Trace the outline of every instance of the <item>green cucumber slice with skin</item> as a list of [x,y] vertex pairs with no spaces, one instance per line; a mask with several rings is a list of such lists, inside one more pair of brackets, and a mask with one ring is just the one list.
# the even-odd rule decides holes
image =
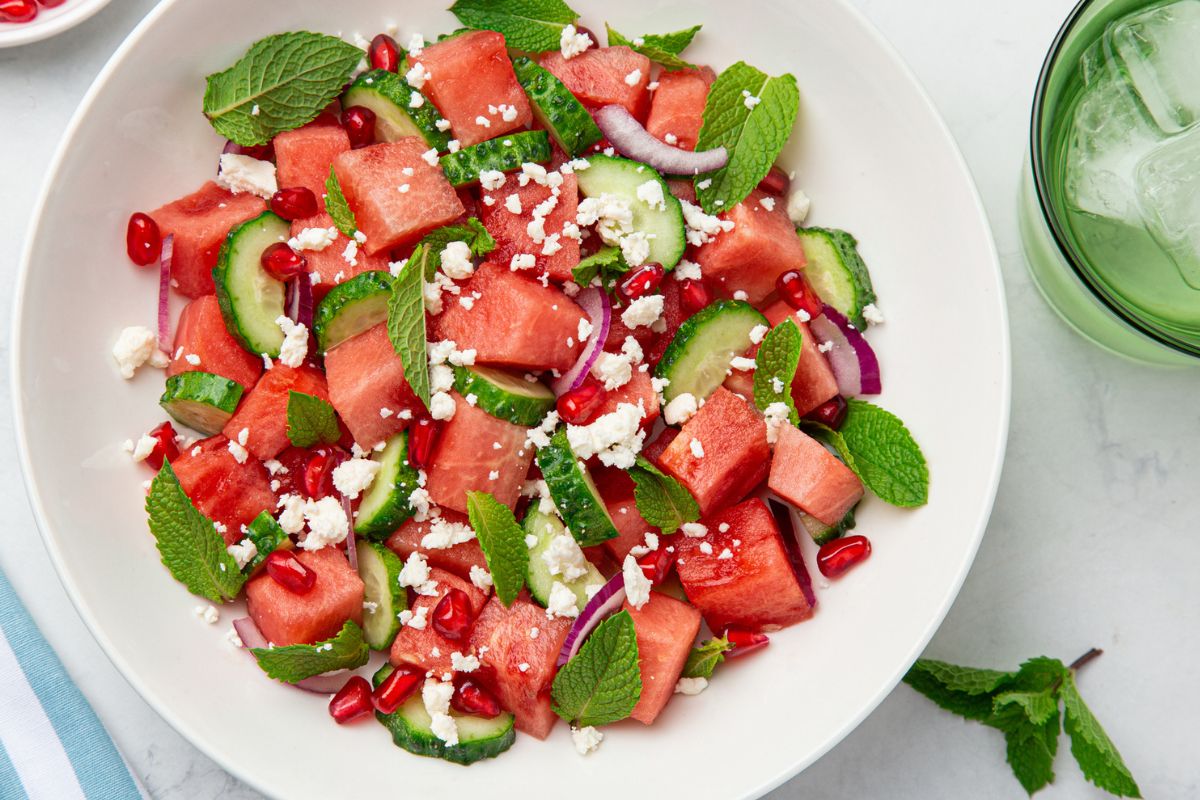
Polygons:
[[405,563],[385,545],[360,539],[355,543],[359,575],[365,586],[363,623],[362,627],[367,644],[373,649],[379,651],[388,649],[400,628],[398,614],[407,607],[407,591],[399,582],[399,575]]
[[531,102],[533,114],[568,155],[576,157],[604,137],[588,111],[557,77],[527,57],[521,57],[513,61],[514,73]]
[[391,438],[383,450],[373,454],[372,458],[382,466],[363,496],[355,517],[354,526],[355,532],[376,539],[384,539],[414,514],[409,497],[419,487],[419,473],[408,461],[408,431],[402,431]]
[[[576,172],[580,192],[586,197],[597,197],[606,194],[624,198],[629,204],[633,213],[632,230],[652,235],[647,263],[660,263],[665,270],[672,270],[683,256],[686,248],[685,227],[681,203],[671,193],[667,184],[661,175],[649,166],[621,157],[595,155],[588,159],[589,167]],[[663,208],[652,207],[637,197],[637,188],[649,181],[660,183],[664,204]]]
[[190,371],[169,377],[166,381],[166,388],[159,401],[161,406],[177,421],[207,436],[219,434],[234,413],[245,389],[235,381],[206,372]]
[[509,134],[468,147],[441,157],[440,163],[447,178],[456,188],[478,182],[480,173],[491,170],[507,172],[519,169],[523,163],[543,163],[551,160],[552,152],[548,132],[537,130]]
[[841,537],[846,531],[854,528],[856,524],[855,515],[855,508],[851,508],[842,519],[836,525],[827,525],[805,513],[798,514],[803,526],[816,544],[820,546]]
[[243,571],[248,574],[254,573],[265,561],[268,555],[275,550],[284,547],[291,549],[292,543],[288,535],[269,512],[264,510],[247,526],[246,535],[256,546],[257,554],[246,566]]
[[548,604],[551,588],[555,582],[561,582],[576,595],[578,608],[581,612],[589,599],[587,592],[588,587],[601,588],[607,579],[588,561],[586,574],[572,581],[565,581],[562,575],[552,575],[543,554],[547,552],[552,541],[558,536],[567,532],[561,521],[555,516],[542,513],[534,507],[528,511],[523,524],[525,533],[536,538],[537,542],[529,551],[529,556],[526,582],[532,597],[544,607]]
[[[342,107],[363,106],[376,114],[375,137],[376,142],[393,142],[404,137],[419,136],[432,148],[442,153],[448,148],[449,134],[438,129],[436,124],[441,118],[440,112],[422,93],[412,87],[401,75],[380,69],[374,69],[359,75],[342,96]],[[420,105],[414,108],[410,105],[415,92],[421,99]]]
[[344,282],[334,286],[318,304],[314,313],[313,326],[321,352],[327,352],[341,343],[377,325],[387,321],[388,315],[387,305],[392,291],[392,276],[386,271],[368,271],[355,276]]
[[275,321],[284,314],[285,284],[273,278],[262,268],[261,259],[263,251],[277,242],[286,242],[290,236],[290,224],[272,212],[267,211],[257,217],[234,227],[223,242],[213,274],[217,299],[227,328],[237,341],[254,354],[264,354],[273,358],[279,355],[285,334]]
[[706,398],[725,381],[732,359],[748,350],[752,345],[750,333],[758,325],[770,326],[765,316],[748,303],[734,300],[720,300],[700,311],[685,321],[675,335],[656,368],[656,376],[670,381],[663,393],[665,402],[669,402],[682,393],[691,393],[698,401]]
[[805,276],[821,300],[843,314],[860,330],[865,330],[867,325],[862,309],[876,300],[868,270],[858,251],[856,239],[846,231],[811,227],[797,230],[797,234],[802,243],[807,261]]
[[566,525],[581,546],[588,547],[616,538],[619,534],[587,469],[572,451],[564,428],[560,428],[551,438],[549,445],[540,449],[537,454],[537,462],[549,489],[550,494]]
[[[431,727],[432,720],[424,706],[421,692],[417,691],[392,714],[375,713],[376,718],[391,734],[397,746],[414,754],[439,758],[462,765],[468,765],[484,759],[496,757],[511,747],[516,738],[513,715],[505,712],[492,719],[465,715],[453,710],[449,712],[457,724],[459,743],[449,746],[434,734]],[[373,685],[378,686],[394,669],[390,664],[386,664],[372,676]]]
[[537,426],[555,406],[556,398],[552,391],[541,382],[528,382],[523,377],[494,368],[478,366],[463,367],[455,367],[455,389],[465,397],[473,395],[479,408],[493,416],[526,427]]

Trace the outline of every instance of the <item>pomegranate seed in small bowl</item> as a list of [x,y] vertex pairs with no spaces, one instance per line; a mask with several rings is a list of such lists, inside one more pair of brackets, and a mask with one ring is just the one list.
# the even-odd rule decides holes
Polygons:
[[285,281],[307,271],[307,259],[301,254],[293,250],[284,242],[275,242],[264,250],[261,257],[261,264],[267,273],[278,280]]
[[869,540],[863,535],[854,535],[833,540],[821,546],[817,556],[817,565],[820,572],[827,578],[836,578],[868,558],[871,552],[871,546]]
[[415,692],[424,680],[424,671],[405,665],[400,665],[395,668],[374,690],[371,696],[372,703],[377,711],[384,714],[391,714]]
[[315,216],[318,212],[317,200],[313,192],[306,187],[290,187],[278,191],[271,197],[271,210],[279,216],[289,221]]
[[316,572],[303,565],[293,553],[288,550],[275,550],[268,555],[265,561],[265,565],[268,576],[278,584],[290,592],[300,595],[306,594],[312,590],[317,580]]
[[342,116],[342,125],[348,135],[352,148],[356,149],[373,144],[375,140],[375,128],[376,116],[373,111],[362,106],[353,106],[344,110]]
[[138,266],[149,266],[157,263],[161,255],[162,241],[160,230],[156,222],[147,214],[140,212],[135,212],[129,219],[126,236],[127,252],[131,260]]
[[391,36],[381,33],[373,38],[368,49],[368,58],[370,65],[373,69],[380,69],[395,73],[398,72],[400,59],[399,54],[400,50],[398,44]]
[[474,621],[474,615],[469,596],[462,589],[451,588],[435,606],[431,616],[431,623],[435,631],[447,639],[460,640],[468,634]]
[[373,709],[371,684],[361,676],[356,675],[351,677],[341,689],[334,695],[329,704],[329,713],[338,724],[345,724],[369,714]]

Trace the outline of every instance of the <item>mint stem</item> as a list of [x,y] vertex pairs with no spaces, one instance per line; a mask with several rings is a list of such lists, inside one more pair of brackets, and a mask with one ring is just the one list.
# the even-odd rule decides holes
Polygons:
[[1093,647],[1086,652],[1069,665],[1069,669],[1073,672],[1075,672],[1102,654],[1104,650]]

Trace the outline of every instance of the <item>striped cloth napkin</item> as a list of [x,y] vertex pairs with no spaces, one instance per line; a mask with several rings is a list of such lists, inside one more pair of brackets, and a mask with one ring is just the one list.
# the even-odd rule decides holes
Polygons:
[[0,798],[7,800],[144,800],[146,795],[92,709],[34,623],[4,575],[0,571]]

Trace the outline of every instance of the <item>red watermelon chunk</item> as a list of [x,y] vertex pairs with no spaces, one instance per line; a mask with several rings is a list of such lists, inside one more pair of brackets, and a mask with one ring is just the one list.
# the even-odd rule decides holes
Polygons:
[[781,497],[827,525],[837,524],[864,495],[863,485],[855,473],[817,441],[790,424],[781,424],[767,486]]
[[414,595],[415,599],[410,605],[410,609],[416,614],[420,608],[426,608],[425,617],[427,621],[424,627],[420,629],[407,625],[402,627],[393,642],[390,653],[390,661],[393,665],[408,664],[439,673],[452,671],[452,652],[466,654],[474,641],[468,637],[456,641],[444,637],[434,629],[432,622],[433,612],[440,600],[452,589],[462,590],[469,597],[472,615],[480,615],[488,597],[472,584],[442,569],[431,568],[429,577],[437,583],[437,595]]
[[324,374],[310,365],[294,368],[277,363],[262,376],[252,391],[243,398],[237,410],[222,432],[230,439],[239,440],[242,430],[248,430],[245,447],[259,460],[272,459],[290,445],[287,433],[287,406],[290,391],[311,395],[329,402],[329,395]]
[[[384,324],[380,324],[342,343],[326,354],[325,364],[330,400],[357,443],[368,449],[407,428],[413,415],[423,412],[425,408],[405,379],[402,361],[392,346]],[[384,408],[390,413],[380,415]]]
[[[677,542],[676,569],[689,600],[700,610],[711,629],[719,633],[730,625],[742,625],[758,630],[771,630],[805,620],[811,616],[813,609],[791,564],[783,538],[768,507],[758,498],[751,499],[702,520],[709,532],[702,538],[681,537]],[[712,553],[703,552],[700,548],[707,541]],[[727,548],[732,557],[720,558]]]
[[460,349],[476,349],[476,363],[530,370],[568,370],[578,358],[585,343],[578,341],[579,321],[588,317],[581,308],[557,288],[544,286],[529,277],[512,272],[506,264],[486,262],[461,286],[462,295],[478,296],[469,310],[457,302],[447,302],[444,312],[431,318],[429,340],[453,340]]
[[[430,520],[419,522],[410,518],[399,527],[386,541],[386,545],[404,560],[414,551],[422,552],[430,566],[445,570],[463,578],[469,579],[471,567],[476,566],[486,570],[487,565],[478,541],[473,539],[444,549],[421,547],[422,538],[430,531]],[[442,509],[442,517],[451,522],[470,524],[467,516],[449,509]]]
[[216,265],[221,245],[232,227],[256,216],[266,209],[266,203],[263,199],[247,193],[233,194],[220,187],[215,182],[207,181],[198,191],[161,207],[150,214],[159,227],[163,237],[173,236],[172,283],[184,296],[195,297],[213,293],[215,289],[212,277],[212,268]]
[[[168,377],[188,371],[201,370],[236,381],[247,391],[253,388],[263,370],[263,362],[260,356],[248,352],[229,333],[215,296],[205,295],[190,302],[181,313],[174,339],[172,359],[166,373]],[[194,365],[187,360],[188,354],[199,357],[199,364]]]
[[[421,90],[450,123],[452,132],[464,148],[528,126],[532,119],[532,112],[527,98],[516,78],[507,50],[504,35],[491,31],[474,31],[457,35],[427,47],[419,56],[409,55],[409,63],[422,65],[429,75]],[[487,121],[487,126],[477,122],[481,117]]]
[[797,312],[783,301],[777,301],[762,311],[772,326],[776,326],[790,316],[802,333],[802,350],[795,378],[792,385],[792,397],[799,414],[803,416],[836,396],[839,392],[837,381],[826,357],[818,348],[819,344],[807,325],[798,318]]
[[438,439],[431,464],[426,470],[428,478],[426,487],[435,504],[461,512],[466,512],[466,493],[470,491],[484,491],[491,494],[500,502],[512,508],[516,506],[521,489],[534,455],[534,448],[525,446],[526,428],[492,416],[476,406],[469,405],[458,392],[450,392],[456,406],[454,417],[447,422]]
[[[338,231],[337,238],[323,250],[305,250],[301,252],[307,262],[307,272],[318,274],[319,280],[313,284],[314,299],[318,301],[335,285],[367,271],[389,271],[389,260],[387,252],[368,255],[361,247],[354,256],[352,265],[344,255],[350,239]],[[303,230],[309,228],[334,228],[332,217],[322,212],[314,217],[296,220],[291,223],[291,234],[294,238]]]
[[[404,137],[394,142],[378,144],[341,153],[334,160],[336,173],[349,205],[354,211],[359,230],[368,238],[362,247],[369,254],[383,252],[418,239],[434,229],[454,222],[464,211],[463,205],[439,166],[432,166],[421,156],[430,149],[420,137]],[[412,175],[405,174],[405,169],[412,169]],[[408,191],[401,191],[401,186],[408,186]]]
[[[665,72],[658,77],[659,87],[653,92],[650,110],[645,127],[656,138],[685,150],[694,150],[698,139],[709,89],[716,76],[709,67]],[[667,134],[674,136],[674,141],[668,141]]]
[[249,459],[242,465],[228,449],[229,441],[223,434],[205,439],[185,450],[171,465],[183,490],[202,514],[225,528],[221,532],[227,545],[241,541],[245,536],[243,529],[263,510],[275,510],[277,496],[271,491],[268,474],[260,462]]
[[660,432],[658,436],[644,445],[641,455],[653,464],[662,469],[661,456],[679,435],[679,430],[672,427],[665,427]]
[[641,403],[645,413],[645,417],[640,424],[643,429],[649,431],[660,415],[660,405],[658,393],[654,391],[649,372],[641,372],[634,366],[630,381],[617,389],[607,392],[604,402],[595,416],[615,412],[620,404],[630,404],[635,406]]
[[247,611],[266,639],[277,646],[316,643],[336,636],[348,619],[362,625],[363,616],[364,584],[339,547],[326,547],[316,551],[294,550],[295,555],[304,566],[317,573],[316,583],[308,593],[301,595],[293,593],[262,572],[246,583]]
[[509,609],[494,596],[477,619],[470,644],[478,654],[483,646],[488,649],[480,655],[480,680],[495,693],[501,704],[514,715],[517,729],[544,740],[558,719],[551,709],[550,688],[556,671],[556,661],[571,626],[571,619],[548,619],[544,609],[529,600],[524,590]]
[[[578,204],[577,180],[574,174],[566,174],[563,179],[554,209],[544,217],[543,227],[546,235],[561,248],[549,256],[543,253],[547,243],[537,244],[529,234],[528,227],[532,221],[534,209],[552,196],[552,189],[532,181],[522,188],[515,177],[510,177],[500,191],[484,194],[493,200],[493,204],[483,203],[481,211],[483,224],[496,241],[497,247],[490,257],[498,263],[509,264],[517,254],[530,254],[536,257],[535,273],[547,272],[552,281],[563,283],[572,278],[572,271],[580,261],[580,241],[562,235],[565,223],[575,223]],[[520,202],[520,213],[513,213],[507,204],[513,195]]]
[[592,469],[593,480],[619,535],[601,544],[619,565],[633,547],[645,544],[645,532],[660,533],[659,529],[652,526],[643,518],[637,508],[634,496],[635,484],[626,471],[608,467]]
[[323,114],[314,121],[298,129],[280,133],[272,140],[276,155],[277,181],[280,188],[304,187],[310,189],[319,201],[326,193],[326,184],[334,159],[341,153],[351,150],[349,138],[335,116],[331,114]]
[[[681,482],[694,496],[705,515],[739,501],[766,478],[771,458],[770,449],[766,437],[766,425],[755,409],[723,387],[719,387],[687,423],[658,459],[661,468]],[[692,449],[692,440],[699,440],[704,455],[697,458]]]
[[642,688],[641,695],[630,716],[646,725],[653,722],[670,699],[699,630],[702,615],[695,607],[658,592],[652,592],[650,600],[638,610],[626,602],[623,607],[633,618],[637,640]]
[[[541,56],[541,65],[557,77],[585,105],[595,109],[610,104],[622,105],[639,120],[645,120],[649,107],[649,93],[647,89],[650,79],[651,63],[648,58],[624,46],[591,49],[570,59],[564,58],[560,52],[554,51]],[[631,85],[627,80],[631,75],[637,79]]]
[[664,300],[664,306],[661,318],[662,330],[645,352],[646,360],[652,365],[657,365],[684,321],[694,313],[683,306],[682,297],[682,282],[672,278],[668,281],[664,280],[661,290]]

